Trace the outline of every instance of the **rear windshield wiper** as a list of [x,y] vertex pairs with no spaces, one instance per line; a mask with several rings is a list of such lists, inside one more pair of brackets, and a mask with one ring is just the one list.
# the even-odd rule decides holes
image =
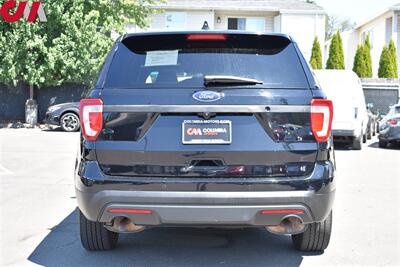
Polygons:
[[236,76],[215,75],[208,75],[204,76],[204,82],[205,86],[214,85],[252,85],[263,84],[263,81],[258,80],[254,79]]

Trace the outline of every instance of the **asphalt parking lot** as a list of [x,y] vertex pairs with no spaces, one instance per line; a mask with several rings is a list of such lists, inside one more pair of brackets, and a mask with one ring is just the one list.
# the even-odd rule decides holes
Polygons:
[[330,245],[323,254],[297,252],[292,247],[290,237],[272,235],[261,229],[232,230],[173,228],[151,229],[137,234],[121,236],[118,248],[114,251],[90,253],[83,250],[79,242],[76,206],[73,184],[73,171],[79,134],[33,129],[0,129],[0,223],[1,257],[0,266],[24,266],[28,265],[57,266],[234,266],[312,266],[341,265],[400,266],[400,146],[379,150],[376,139],[369,141],[362,151],[352,151],[342,147],[337,150],[336,155],[338,166],[338,187],[334,209],[333,234]]

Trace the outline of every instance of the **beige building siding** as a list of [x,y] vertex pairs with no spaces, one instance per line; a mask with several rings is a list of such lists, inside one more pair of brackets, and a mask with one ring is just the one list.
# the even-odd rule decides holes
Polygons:
[[[273,18],[277,15],[273,12],[215,12],[214,21],[214,25],[216,30],[226,30],[227,28],[228,18],[261,18],[265,19],[265,31],[268,32],[273,32],[274,30],[274,22]],[[221,19],[220,23],[217,22],[219,16],[220,20]]]
[[[393,17],[393,12],[389,12],[372,21],[366,24],[359,28],[357,32],[358,34],[357,38],[360,44],[364,41],[363,35],[370,33],[371,43],[371,52],[373,67],[373,73],[376,78],[378,74],[380,56],[384,45],[386,44],[386,19]],[[354,58],[355,52],[352,56],[351,62],[354,62]]]
[[214,17],[214,12],[210,11],[189,11],[187,17],[187,29],[190,30],[201,30],[205,21],[207,21],[208,24],[211,30],[215,26],[213,25]]
[[274,32],[274,16],[267,16],[266,19],[266,32]]
[[346,66],[346,69],[352,69],[354,62],[354,58],[358,44],[362,44],[366,36],[370,33],[371,49],[371,53],[373,68],[373,76],[378,77],[379,62],[383,46],[388,44],[390,40],[394,40],[398,53],[397,60],[400,67],[400,37],[398,32],[399,28],[398,26],[399,22],[399,11],[388,11],[368,22],[363,24],[350,32],[343,33],[342,37],[344,45]]
[[169,10],[164,13],[160,13],[152,15],[150,19],[150,30],[166,30],[166,15],[169,13],[173,13],[175,12],[184,14],[186,17],[184,29],[189,30],[201,30],[205,20],[207,21],[211,29],[213,28],[214,14],[212,11],[191,11],[173,10]]
[[324,43],[325,39],[325,15],[305,14],[300,14],[284,13],[280,15],[280,27],[279,31],[283,33],[288,34],[294,38],[307,61],[310,59],[313,41],[316,35],[321,43]]
[[164,29],[165,27],[165,13],[159,13],[151,16],[150,21],[150,29],[155,30]]

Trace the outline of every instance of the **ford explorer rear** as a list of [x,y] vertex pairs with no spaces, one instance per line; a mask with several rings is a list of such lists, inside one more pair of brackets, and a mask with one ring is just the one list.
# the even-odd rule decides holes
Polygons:
[[335,166],[331,134],[333,113],[332,102],[327,99],[317,84],[296,43],[289,36],[222,31],[143,33],[125,35],[116,42],[105,62],[95,86],[80,103],[80,113],[82,134],[76,172],[76,190],[80,214],[80,230],[83,247],[89,250],[106,250],[116,247],[119,233],[134,233],[150,227],[177,226],[216,227],[260,227],[277,234],[290,234],[297,249],[304,251],[322,251],[328,246],[332,221],[332,206],[335,189]]

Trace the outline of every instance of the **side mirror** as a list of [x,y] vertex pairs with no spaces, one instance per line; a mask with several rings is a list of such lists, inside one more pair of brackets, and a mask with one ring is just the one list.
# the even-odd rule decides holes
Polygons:
[[372,103],[368,103],[367,106],[368,109],[372,109],[374,106],[374,104]]

